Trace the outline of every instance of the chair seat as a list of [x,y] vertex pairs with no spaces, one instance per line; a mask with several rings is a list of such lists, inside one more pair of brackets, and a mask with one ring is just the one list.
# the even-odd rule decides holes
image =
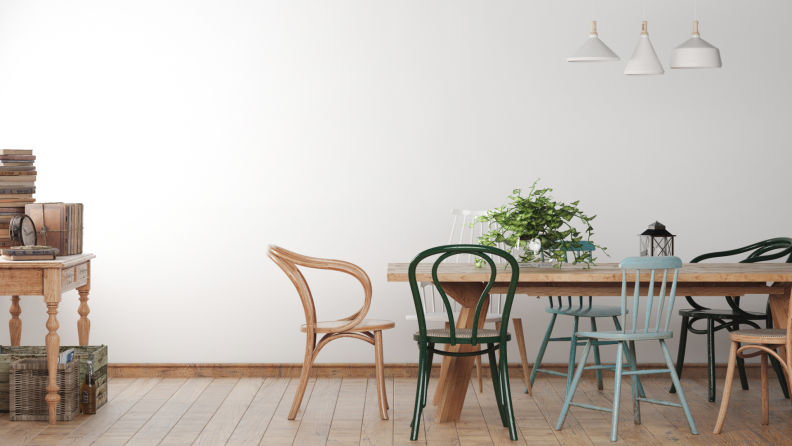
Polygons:
[[651,340],[668,339],[673,337],[673,331],[657,332],[650,332],[646,333],[642,329],[637,332],[628,330],[625,332],[619,331],[585,332],[578,332],[577,337],[587,337],[599,339],[626,340]]
[[[445,312],[431,312],[429,313],[424,313],[424,317],[426,322],[448,322],[448,314]],[[493,323],[502,321],[502,315],[498,314],[488,313],[485,320],[486,323]],[[413,314],[406,316],[406,320],[417,320],[417,315]],[[459,319],[460,312],[454,312],[453,317],[455,321]]]
[[745,330],[737,330],[730,333],[730,340],[734,341],[758,344],[786,344],[787,330],[783,329],[747,329]]
[[548,313],[552,313],[564,315],[583,317],[606,317],[621,316],[621,308],[616,306],[607,306],[595,305],[589,306],[585,305],[581,306],[577,305],[570,306],[552,307],[546,307],[545,310]]
[[[427,333],[428,342],[433,343],[451,343],[450,329],[429,329]],[[477,343],[495,343],[500,341],[499,331],[492,329],[479,329],[477,332]],[[472,329],[468,328],[457,328],[455,332],[457,344],[471,344]],[[420,332],[416,332],[413,337],[416,341],[420,339]],[[507,333],[507,341],[511,340],[511,334]]]
[[[344,332],[355,332],[378,331],[394,328],[396,324],[392,321],[384,320],[364,319],[356,326]],[[326,321],[324,322],[317,322],[315,332],[318,333],[328,333],[333,329],[344,326],[351,321]],[[306,325],[302,325],[300,328],[300,332],[307,332]]]
[[746,316],[738,313],[730,309],[708,309],[704,310],[690,309],[683,309],[679,311],[680,316],[685,316],[693,318],[709,318],[732,319],[759,320],[763,320],[767,317],[764,313],[745,311],[751,316]]

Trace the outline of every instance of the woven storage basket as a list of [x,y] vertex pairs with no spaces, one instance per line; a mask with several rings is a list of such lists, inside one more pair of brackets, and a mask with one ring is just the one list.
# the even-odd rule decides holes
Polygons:
[[[21,359],[12,363],[9,370],[10,378],[10,421],[49,421],[49,410],[45,398],[47,393],[46,388],[48,384],[48,371],[46,359]],[[57,421],[71,421],[79,412],[79,360],[73,359],[69,364],[58,364],[57,378],[60,400],[57,406]]]

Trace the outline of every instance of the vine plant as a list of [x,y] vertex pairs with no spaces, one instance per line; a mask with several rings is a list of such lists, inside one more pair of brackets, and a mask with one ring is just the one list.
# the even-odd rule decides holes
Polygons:
[[[491,231],[483,233],[479,240],[479,244],[487,246],[496,246],[502,242],[510,254],[514,249],[527,247],[530,241],[535,240],[542,245],[536,252],[527,248],[518,260],[522,263],[537,262],[540,258],[556,260],[554,267],[560,268],[566,258],[566,251],[572,248],[579,248],[584,237],[589,243],[594,232],[590,222],[597,216],[586,216],[577,206],[579,201],[568,204],[555,201],[549,194],[552,188],[537,189],[538,178],[524,198],[521,194],[522,189],[515,189],[510,197],[511,203],[489,211],[470,224],[472,228],[477,222],[490,223]],[[595,261],[587,250],[575,254],[572,264],[585,262],[589,268]],[[582,233],[571,224],[574,218],[586,226]],[[593,245],[607,254],[605,247]]]

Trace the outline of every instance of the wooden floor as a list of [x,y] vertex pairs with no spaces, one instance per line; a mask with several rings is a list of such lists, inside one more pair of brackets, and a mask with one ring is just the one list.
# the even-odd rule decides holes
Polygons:
[[[294,422],[286,419],[298,379],[280,378],[114,378],[109,383],[110,401],[94,416],[81,415],[71,422],[59,422],[54,428],[43,422],[11,422],[7,414],[0,415],[0,445],[334,445],[513,445],[609,445],[610,414],[573,407],[562,431],[552,430],[560,411],[565,382],[564,378],[539,378],[535,384],[533,398],[523,393],[524,385],[520,378],[512,377],[511,381],[519,438],[517,443],[509,441],[507,429],[501,426],[490,381],[485,381],[484,394],[469,388],[461,420],[454,423],[434,424],[435,407],[425,408],[419,442],[408,441],[415,388],[415,379],[397,378],[387,380],[391,420],[379,420],[375,382],[365,378],[320,378],[310,381],[300,412]],[[771,383],[770,426],[760,426],[759,380],[750,380],[751,390],[743,391],[735,384],[724,433],[716,437],[711,432],[718,414],[720,399],[715,403],[707,403],[707,379],[684,379],[683,385],[700,432],[698,436],[691,435],[681,408],[641,404],[643,425],[633,425],[630,380],[623,381],[619,443],[633,445],[689,444],[693,445],[770,444],[792,445],[792,405],[784,399],[776,381]],[[577,402],[609,406],[612,401],[612,379],[605,379],[605,390],[599,392],[591,379],[582,382],[574,398]],[[676,400],[676,396],[668,394],[669,379],[643,380],[647,398]],[[430,384],[430,402],[436,383],[434,378]],[[723,388],[721,380],[718,392],[719,398]]]

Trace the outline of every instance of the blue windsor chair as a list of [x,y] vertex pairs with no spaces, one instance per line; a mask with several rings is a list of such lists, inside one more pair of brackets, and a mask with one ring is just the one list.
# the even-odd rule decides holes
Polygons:
[[[411,441],[417,440],[422,411],[426,404],[429,378],[434,354],[458,357],[488,355],[494,390],[503,427],[508,427],[510,439],[516,442],[518,438],[512,404],[508,372],[507,343],[512,337],[507,331],[511,308],[519,277],[519,266],[516,260],[508,253],[498,248],[478,245],[461,244],[435,247],[422,252],[413,259],[409,266],[408,277],[415,307],[419,329],[414,335],[414,340],[418,342],[419,354],[419,367],[414,414],[412,422]],[[477,303],[472,328],[456,328],[452,307],[437,275],[438,268],[446,258],[461,254],[470,254],[481,258],[489,265],[491,276]],[[432,267],[432,278],[442,300],[444,309],[447,315],[448,328],[427,330],[419,283],[416,279],[416,268],[423,259],[440,254]],[[487,310],[482,307],[488,300],[490,291],[494,284],[497,274],[496,264],[489,255],[495,255],[507,261],[511,274],[510,284],[503,305],[499,330],[478,328],[480,316],[485,318]],[[469,344],[475,346],[486,343],[487,348],[473,351],[448,352],[434,348],[436,344]],[[496,360],[495,351],[499,351],[499,360]]]
[[[621,313],[621,308],[616,306],[592,305],[592,297],[588,296],[588,303],[584,305],[583,296],[579,296],[578,305],[573,305],[571,296],[567,296],[567,306],[562,305],[562,296],[557,296],[557,306],[553,300],[553,296],[548,296],[551,305],[545,308],[546,312],[552,314],[530,376],[530,386],[533,386],[537,373],[541,372],[567,378],[566,393],[568,393],[571,385],[577,352],[577,347],[585,345],[585,341],[577,339],[577,335],[580,317],[590,319],[591,331],[597,331],[596,318],[611,317],[616,330],[622,330],[618,317]],[[541,369],[541,364],[549,342],[570,342],[570,349],[567,374],[551,370]],[[552,338],[551,335],[558,315],[574,317],[573,328],[571,337],[564,337]],[[572,253],[576,258],[580,258],[582,253],[588,253],[587,260],[591,261],[595,247],[591,242],[581,240],[578,247],[571,247],[567,250],[567,254]],[[594,341],[593,348],[595,365],[601,366],[599,347],[605,345],[617,345],[619,341]],[[597,386],[599,390],[603,390],[602,368],[596,369]],[[641,397],[645,396],[639,380],[639,393]],[[615,370],[615,364],[603,368]],[[628,364],[631,356],[627,349]],[[524,392],[529,393],[529,385]]]
[[[634,420],[636,424],[641,424],[640,403],[644,402],[683,408],[686,417],[693,434],[698,434],[697,430],[665,341],[673,337],[673,332],[668,330],[673,308],[677,284],[678,270],[682,265],[682,261],[677,257],[633,257],[623,260],[619,266],[623,271],[621,306],[621,315],[626,324],[623,329],[611,332],[579,332],[578,337],[588,337],[581,361],[576,370],[571,389],[567,394],[555,430],[561,430],[570,406],[612,412],[611,441],[617,441],[620,397],[622,376],[627,374],[631,377]],[[604,339],[618,342],[613,401],[613,409],[573,402],[571,402],[584,369],[602,369],[606,366],[585,366],[586,359],[595,339]],[[638,375],[668,373],[677,390],[680,404],[646,398],[638,395]],[[646,341],[657,340],[660,344],[668,369],[637,370],[635,341]],[[638,313],[640,301],[640,280],[641,270],[651,270],[645,309],[644,328],[638,328]],[[633,299],[631,329],[627,329],[627,272],[630,268],[635,270],[635,289]],[[661,288],[658,297],[654,329],[650,327],[654,299],[655,275],[658,269],[664,270]],[[663,317],[668,275],[669,270],[673,270],[673,279],[662,331],[660,329]],[[629,343],[630,371],[623,371],[623,356]]]

